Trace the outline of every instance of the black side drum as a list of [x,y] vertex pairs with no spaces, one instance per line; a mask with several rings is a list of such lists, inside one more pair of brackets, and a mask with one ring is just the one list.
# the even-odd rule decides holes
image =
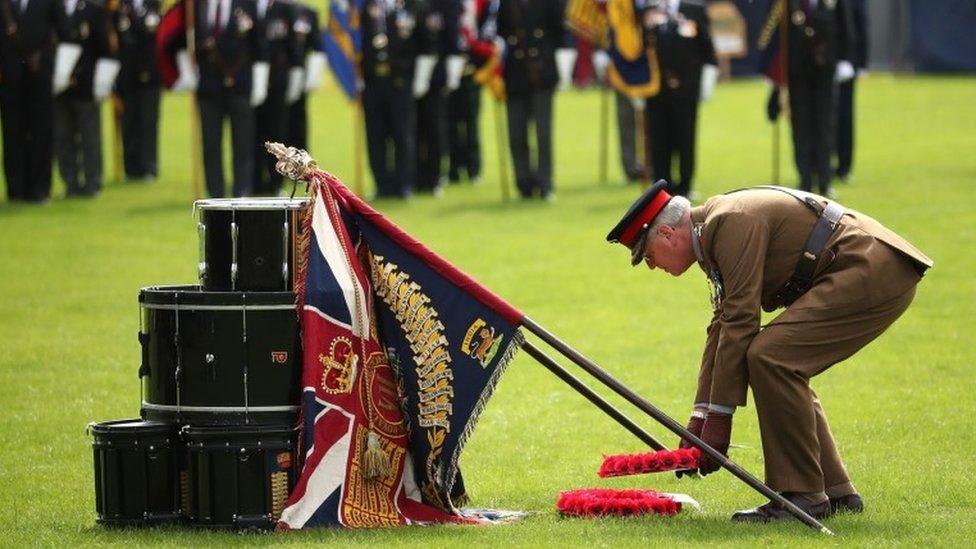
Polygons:
[[291,426],[219,426],[201,427],[187,425],[182,432],[188,450],[189,478],[189,508],[183,510],[192,524],[205,527],[244,529],[272,529],[279,519],[288,495],[297,480],[297,430]]
[[142,311],[142,322],[139,339],[142,345],[142,364],[139,372],[143,391],[142,414],[144,418],[199,424],[265,423],[292,422],[299,408],[302,363],[293,292],[202,292],[198,286],[163,286],[142,288],[139,299]]
[[183,446],[177,425],[133,419],[88,424],[89,431],[93,436],[94,475],[97,522],[112,526],[151,526],[180,520],[181,503],[180,479],[183,468]]
[[293,289],[296,272],[297,236],[301,230],[302,211],[310,204],[306,199],[251,198],[247,199],[214,199],[197,201],[194,206],[198,216],[198,228],[200,235],[200,261],[198,270],[201,287],[205,290],[226,291],[288,291]]

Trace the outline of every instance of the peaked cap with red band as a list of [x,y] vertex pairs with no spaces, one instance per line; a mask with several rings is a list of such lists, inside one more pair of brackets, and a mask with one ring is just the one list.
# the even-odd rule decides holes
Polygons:
[[607,236],[607,242],[617,242],[631,249],[638,243],[655,218],[672,198],[666,191],[668,184],[665,180],[660,180],[641,195],[631,206],[622,218]]

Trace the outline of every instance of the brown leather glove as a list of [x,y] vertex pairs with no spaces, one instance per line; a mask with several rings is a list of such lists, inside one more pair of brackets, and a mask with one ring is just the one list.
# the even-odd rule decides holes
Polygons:
[[[727,456],[730,441],[732,426],[732,415],[709,410],[703,427],[700,438],[707,444],[721,453]],[[699,472],[703,477],[720,469],[720,463],[712,459],[707,454],[702,453],[699,459]]]
[[[691,433],[700,438],[703,426],[705,422],[704,418],[693,415],[690,419],[686,427]],[[679,470],[675,472],[675,477],[679,479],[686,475],[690,476],[695,473],[695,470]],[[682,438],[679,442],[678,448],[689,448],[693,446],[689,442]]]

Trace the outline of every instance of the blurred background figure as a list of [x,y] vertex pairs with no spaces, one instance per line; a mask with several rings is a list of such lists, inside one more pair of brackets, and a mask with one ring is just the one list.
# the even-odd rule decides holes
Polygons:
[[789,0],[786,12],[787,22],[787,78],[795,162],[800,178],[800,188],[808,192],[815,188],[823,196],[831,196],[830,180],[832,175],[830,163],[833,123],[835,119],[834,92],[835,82],[847,82],[855,75],[851,61],[851,28],[846,0]]
[[52,77],[57,73],[57,82],[63,92],[74,66],[81,54],[81,47],[73,42],[62,0],[4,0],[0,5],[0,122],[3,134],[3,164],[8,201],[47,202],[50,196],[52,172],[53,108]]
[[[697,117],[699,101],[710,99],[718,76],[717,62],[711,35],[710,23],[702,0],[658,0],[651,2],[641,15],[648,42],[656,44],[661,75],[660,91],[646,101],[646,135],[650,145],[653,180],[663,179],[669,181],[671,193],[694,199],[692,186],[695,167]],[[672,175],[672,159],[675,154],[679,157],[678,178]]]
[[369,164],[374,177],[377,198],[409,198],[414,193],[416,177],[416,110],[414,90],[429,85],[430,73],[420,75],[415,69],[417,56],[421,49],[421,33],[417,26],[422,23],[423,3],[416,0],[365,0],[360,18],[363,38],[362,67],[361,73],[363,79],[362,100],[365,122]]
[[158,126],[160,103],[161,85],[155,52],[157,30],[161,21],[161,0],[122,0],[114,15],[114,25],[117,32],[121,68],[116,85],[116,91],[121,103],[121,116],[124,168],[127,181],[147,181],[156,179],[159,173],[158,164]]
[[423,52],[417,59],[414,93],[416,100],[417,124],[416,133],[417,171],[416,190],[436,194],[442,192],[443,181],[441,167],[447,128],[446,123],[446,107],[447,93],[458,87],[464,62],[459,49],[460,0],[426,0],[419,31]]
[[82,47],[82,52],[68,80],[67,87],[56,96],[54,104],[54,123],[55,149],[60,175],[65,183],[67,197],[95,197],[101,192],[103,175],[100,102],[109,96],[119,69],[119,63],[112,53],[109,20],[105,7],[99,0],[64,0],[65,12],[72,34],[77,37]]
[[315,90],[319,86],[325,66],[325,59],[320,31],[318,12],[307,4],[296,1],[293,5],[292,29],[299,67],[300,82],[293,84],[292,79],[295,73],[294,68],[289,74],[289,87],[286,98],[287,110],[287,143],[292,146],[308,150],[308,128],[307,99],[308,93]]
[[853,164],[855,139],[855,84],[859,73],[867,68],[868,58],[868,20],[866,0],[847,0],[850,11],[850,36],[852,43],[850,49],[852,57],[851,61],[856,71],[849,80],[839,82],[837,93],[837,129],[835,145],[836,162],[833,173],[842,181],[848,181]]
[[266,99],[255,108],[254,155],[254,195],[274,196],[279,193],[283,177],[275,169],[275,158],[267,153],[264,145],[265,141],[284,142],[287,136],[286,96],[290,85],[296,86],[300,83],[290,81],[301,77],[292,73],[291,68],[304,63],[304,54],[300,60],[292,22],[296,9],[285,0],[256,0],[256,10],[259,28],[263,29],[269,64],[269,79]]
[[222,163],[223,122],[229,118],[231,129],[233,178],[232,191],[235,197],[249,196],[254,190],[255,157],[254,152],[255,118],[254,109],[264,102],[267,94],[269,73],[265,35],[257,16],[255,1],[251,0],[207,0],[196,3],[195,23],[197,75],[186,76],[193,66],[181,61],[180,76],[173,89],[195,88],[200,119],[205,180],[209,196],[217,198],[225,195],[225,181]]
[[461,48],[467,55],[467,60],[457,89],[450,92],[448,98],[448,126],[447,130],[449,157],[448,177],[451,183],[460,182],[463,172],[471,183],[479,183],[481,172],[481,145],[479,131],[479,118],[481,106],[481,88],[475,77],[477,70],[490,62],[494,54],[494,40],[497,35],[497,13],[499,0],[462,0],[462,11],[460,27],[461,39]]
[[[564,87],[569,85],[573,62],[561,62],[557,70],[557,47],[575,56],[575,50],[563,47],[568,36],[563,27],[564,2],[557,0],[500,0],[498,11],[498,36],[505,42],[504,61],[504,74],[509,142],[519,194],[524,199],[538,197],[548,201],[553,194],[552,166],[552,99],[557,83],[562,82]],[[529,139],[529,125],[535,128],[535,162],[530,158]]]

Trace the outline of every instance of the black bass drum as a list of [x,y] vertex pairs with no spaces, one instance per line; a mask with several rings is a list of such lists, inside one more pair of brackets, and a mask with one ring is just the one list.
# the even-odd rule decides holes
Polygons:
[[205,290],[226,291],[289,291],[293,289],[296,272],[297,242],[302,226],[302,213],[309,205],[308,199],[258,198],[240,199],[210,199],[195,202],[194,209],[197,214],[200,245],[200,258],[198,273],[201,287]]
[[142,288],[139,299],[142,315],[139,339],[142,347],[142,363],[139,373],[142,383],[142,416],[148,419],[201,424],[263,423],[288,423],[294,420],[299,408],[302,361],[293,292],[202,292],[198,286],[159,286]]
[[182,501],[180,487],[181,472],[184,475],[183,448],[177,424],[127,419],[89,424],[88,431],[93,437],[95,499],[97,522],[111,526],[151,526],[180,521]]
[[272,529],[279,519],[286,500],[297,479],[297,431],[292,425],[234,426],[200,426],[186,425],[182,432],[188,453],[189,489],[189,505],[184,511],[190,523],[200,527],[243,529]]

